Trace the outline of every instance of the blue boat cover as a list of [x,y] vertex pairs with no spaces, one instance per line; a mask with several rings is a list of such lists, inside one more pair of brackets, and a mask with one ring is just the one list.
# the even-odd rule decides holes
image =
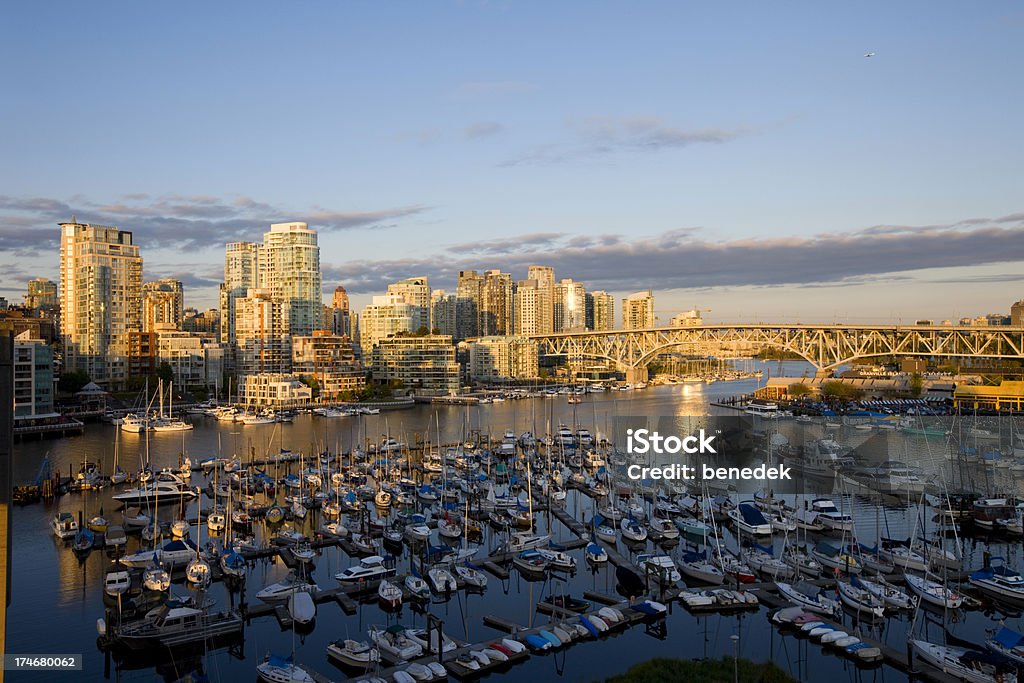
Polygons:
[[738,507],[743,518],[746,523],[754,526],[768,524],[767,520],[758,508],[754,505],[750,503],[741,503]]
[[1005,626],[995,635],[994,640],[1007,649],[1012,649],[1021,643],[1024,638],[1021,634]]
[[279,668],[287,668],[291,666],[292,662],[292,657],[284,657],[277,655],[270,655],[268,662],[271,666]]

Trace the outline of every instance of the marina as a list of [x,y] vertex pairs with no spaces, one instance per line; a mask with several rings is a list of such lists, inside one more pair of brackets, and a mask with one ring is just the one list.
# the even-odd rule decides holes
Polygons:
[[[1020,631],[1020,613],[1004,595],[1023,559],[1013,528],[944,524],[958,509],[943,489],[1012,496],[1018,483],[1013,469],[961,462],[946,439],[932,443],[927,437],[754,416],[742,417],[750,433],[745,452],[765,461],[796,463],[812,451],[813,473],[788,486],[753,482],[737,492],[629,479],[622,474],[631,457],[613,446],[619,418],[677,414],[680,433],[715,415],[714,400],[746,391],[743,380],[718,386],[687,383],[587,396],[583,403],[537,399],[487,405],[421,405],[398,413],[365,415],[343,422],[300,413],[293,422],[239,427],[196,415],[186,434],[125,434],[108,425],[90,426],[80,438],[19,444],[15,465],[22,481],[37,476],[43,457],[65,473],[85,460],[110,473],[114,441],[125,472],[170,468],[185,484],[165,496],[123,498],[138,481],[71,492],[16,510],[12,619],[42,607],[77,625],[68,637],[84,652],[86,679],[146,680],[155,670],[173,681],[194,670],[219,679],[251,678],[262,661],[299,667],[315,681],[497,676],[510,680],[558,676],[594,681],[607,675],[591,654],[597,646],[622,658],[622,667],[672,650],[688,657],[740,656],[774,661],[800,680],[812,669],[863,681],[914,673],[925,680],[955,680],[906,648],[907,633],[925,641],[985,649],[986,631],[1000,622]],[[804,584],[763,573],[802,565],[812,549],[825,565],[802,580],[839,603],[836,580],[851,580],[853,562],[865,566],[862,576],[906,591],[925,579],[963,596],[955,608],[924,604],[870,618],[847,605],[819,618],[855,641],[844,656],[771,620],[793,604],[779,586]],[[373,630],[444,635],[445,651],[401,658],[369,640]],[[844,470],[852,464],[875,476],[921,477],[919,490],[868,497],[851,491]],[[158,609],[208,625],[185,640],[160,634],[167,643],[139,650],[137,642]],[[150,590],[146,566],[119,568],[117,557],[145,557],[147,547],[167,564],[169,590]],[[308,607],[291,599],[261,601],[256,593],[291,576],[308,584]],[[671,574],[698,549],[721,574],[717,585]],[[347,583],[334,578],[377,557],[387,573]],[[11,650],[45,636],[28,620],[24,632],[11,632]],[[889,565],[875,565],[863,549],[888,544]],[[596,533],[598,516],[619,517],[608,540]],[[127,546],[103,547],[113,528],[127,531]],[[766,557],[755,571],[743,563],[754,543]],[[664,534],[665,528],[693,528],[700,522],[708,535]],[[128,574],[124,588],[103,588],[119,570]],[[83,527],[97,526],[88,547],[78,545]],[[380,490],[391,494],[388,507],[374,505]],[[1002,567],[998,587],[984,566]],[[196,561],[208,565],[201,579],[192,579]],[[130,514],[115,496],[143,510]],[[922,572],[907,558],[926,557]],[[833,469],[822,463],[835,450]]]

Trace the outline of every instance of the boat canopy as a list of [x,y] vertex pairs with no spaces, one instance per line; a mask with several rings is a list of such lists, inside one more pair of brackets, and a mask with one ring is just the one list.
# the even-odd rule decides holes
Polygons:
[[994,639],[999,644],[1008,649],[1013,649],[1024,641],[1024,636],[1014,630],[1004,626],[995,636]]

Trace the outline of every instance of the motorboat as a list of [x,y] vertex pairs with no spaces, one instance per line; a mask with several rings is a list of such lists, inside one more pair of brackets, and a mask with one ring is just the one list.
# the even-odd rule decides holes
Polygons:
[[378,648],[364,641],[357,641],[349,639],[335,641],[329,644],[326,649],[327,657],[353,668],[366,670],[375,667],[381,658]]
[[597,543],[592,541],[585,547],[585,557],[588,563],[595,564],[600,564],[608,561],[608,554],[603,547]]
[[143,620],[122,625],[114,635],[115,639],[133,649],[141,649],[157,646],[170,647],[192,643],[202,642],[213,637],[224,636],[241,632],[243,627],[243,619],[234,611],[214,613],[208,608],[198,608],[170,602],[146,614]]
[[721,568],[708,560],[706,552],[688,552],[683,555],[679,569],[681,573],[700,582],[715,585],[722,585],[725,581],[725,575]]
[[430,568],[427,572],[427,578],[433,590],[442,595],[457,591],[457,581],[451,571],[444,565],[438,564]]
[[127,536],[123,526],[119,525],[109,525],[103,539],[107,548],[119,548],[125,546],[127,542]]
[[193,500],[197,495],[179,475],[169,470],[164,470],[157,474],[155,478],[151,483],[116,494],[111,498],[117,502],[129,506],[148,506],[158,501],[167,503]]
[[319,592],[319,587],[314,583],[304,578],[300,578],[295,572],[289,572],[284,579],[273,584],[268,585],[256,594],[257,599],[267,603],[281,602],[286,601],[289,595],[296,591],[315,592]]
[[971,573],[969,577],[969,582],[990,596],[1019,603],[1024,602],[1024,577],[1018,572],[1005,565],[1004,557],[992,557],[988,566]]
[[425,580],[418,576],[412,575],[408,575],[405,579],[405,587],[415,599],[429,599],[431,594],[430,587]]
[[198,548],[194,542],[189,538],[172,540],[165,544],[159,551],[159,559],[161,563],[171,568],[186,565],[194,559],[198,553]]
[[462,580],[465,585],[477,588],[482,588],[486,587],[488,580],[486,575],[478,569],[466,563],[455,567],[455,571],[458,578]]
[[51,528],[56,537],[63,540],[75,537],[79,530],[78,522],[72,514],[68,512],[61,512],[53,516],[51,523]]
[[396,571],[393,565],[388,567],[384,557],[377,555],[373,555],[361,559],[359,564],[350,567],[335,575],[336,580],[343,583],[349,583],[369,580],[394,575]]
[[651,553],[638,555],[636,559],[638,564],[645,572],[650,574],[653,580],[658,581],[663,579],[666,585],[673,585],[679,582],[682,578],[680,573],[671,556],[666,553]]
[[811,511],[816,512],[816,521],[822,525],[825,531],[838,532],[847,532],[852,533],[854,530],[854,523],[853,519],[849,514],[841,512],[832,500],[827,498],[819,498],[811,501]]
[[105,575],[104,586],[104,591],[107,595],[116,597],[127,592],[131,585],[131,577],[128,571],[123,569],[110,571]]
[[151,591],[164,592],[169,590],[171,582],[170,574],[164,569],[158,566],[153,566],[144,570],[142,579],[144,588]]
[[404,627],[400,625],[394,625],[386,628],[375,626],[369,630],[369,636],[379,649],[399,660],[411,660],[421,656],[423,652],[423,647],[406,636]]

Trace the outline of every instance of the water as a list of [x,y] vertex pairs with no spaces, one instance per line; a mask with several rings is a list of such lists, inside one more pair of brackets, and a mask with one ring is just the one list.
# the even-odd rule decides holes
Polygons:
[[[365,639],[370,624],[426,625],[425,615],[405,604],[397,615],[384,613],[373,600],[348,617],[334,601],[319,605],[315,628],[305,635],[282,631],[273,615],[248,623],[242,648],[120,660],[97,649],[95,621],[104,614],[102,579],[111,558],[96,549],[82,562],[49,531],[48,522],[58,510],[88,517],[102,510],[115,521],[121,520],[106,491],[65,495],[54,502],[16,508],[13,515],[12,599],[8,615],[7,653],[83,653],[85,680],[177,680],[201,664],[214,681],[255,680],[255,667],[268,652],[288,655],[294,646],[296,660],[337,681],[348,675],[326,659],[325,645],[339,638]],[[302,415],[293,424],[244,427],[201,418],[191,433],[151,435],[147,450],[153,466],[176,465],[183,449],[195,461],[210,456],[275,451],[281,446],[310,453],[325,446],[347,450],[352,444],[388,433],[410,444],[423,439],[451,442],[466,439],[477,429],[499,436],[507,428],[544,434],[561,422],[586,424],[596,433],[607,433],[614,416],[684,416],[731,412],[710,407],[709,401],[753,391],[756,380],[705,385],[688,384],[588,396],[583,404],[569,406],[563,398],[515,401],[478,407],[426,406],[375,416],[329,420]],[[777,633],[765,618],[765,610],[739,615],[693,617],[677,604],[667,619],[665,641],[638,626],[599,641],[585,642],[551,655],[535,656],[499,675],[503,680],[599,680],[654,656],[715,657],[732,654],[735,633],[739,655],[756,660],[772,659],[800,680],[900,681],[905,675],[888,668],[858,669],[850,661],[826,654],[818,645]],[[565,590],[578,597],[586,589],[615,594],[614,568],[610,565],[591,572],[577,549],[578,572],[564,581],[529,582],[514,571],[504,583],[491,575],[484,594],[458,592],[447,601],[435,596],[427,609],[443,620],[446,633],[472,643],[504,635],[483,625],[483,615],[491,614],[528,626],[547,621],[532,608],[540,597]],[[15,450],[15,482],[31,481],[45,455],[63,472],[75,471],[83,460],[97,461],[108,473],[112,467],[116,439],[120,464],[129,471],[136,471],[147,455],[146,437],[116,431],[109,425],[90,425],[82,437],[19,444]],[[994,617],[1007,616],[1007,625],[1020,629],[1019,615],[975,613],[960,614],[947,625],[957,635],[981,642]],[[334,587],[333,574],[356,562],[338,548],[328,548],[316,559],[313,577],[321,587]],[[258,589],[283,577],[288,569],[278,560],[259,560],[249,570],[245,593],[253,604]],[[916,506],[912,501],[885,509],[884,522],[891,536],[911,535],[919,519]],[[872,537],[878,515],[868,501],[838,493],[832,497],[853,510],[863,536]],[[890,619],[869,633],[900,648],[910,623],[907,616]],[[566,504],[578,519],[590,517],[591,499],[571,491]],[[218,608],[238,603],[240,597],[218,582],[209,591]],[[1020,546],[997,543],[991,549],[1021,567]],[[939,640],[942,617],[922,613],[930,638]],[[965,547],[973,567],[979,565],[984,541],[969,541]],[[571,534],[553,519],[550,530],[555,538],[571,538]],[[53,674],[19,674],[19,680],[52,680]],[[208,540],[205,525],[193,529],[201,545]],[[486,526],[485,549],[491,549],[498,540]],[[799,375],[805,364],[786,363],[788,374]],[[409,571],[408,550],[399,560],[400,574]],[[539,514],[539,531],[548,531],[549,519]],[[304,527],[308,533],[318,524],[310,513]],[[175,583],[173,594],[185,594],[192,589]],[[197,472],[191,484],[203,486],[206,480]],[[136,550],[138,537],[130,537],[129,552]],[[770,363],[772,374],[778,374],[778,363]]]

